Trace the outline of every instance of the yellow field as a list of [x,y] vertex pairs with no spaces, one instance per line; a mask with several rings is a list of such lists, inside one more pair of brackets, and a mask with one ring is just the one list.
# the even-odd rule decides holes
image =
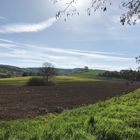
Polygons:
[[[52,78],[53,81],[58,84],[60,83],[75,82],[89,82],[100,81],[102,80],[96,79],[83,77],[77,76],[56,76]],[[25,85],[27,82],[31,77],[15,77],[11,78],[0,78],[0,85],[13,85],[18,86]]]

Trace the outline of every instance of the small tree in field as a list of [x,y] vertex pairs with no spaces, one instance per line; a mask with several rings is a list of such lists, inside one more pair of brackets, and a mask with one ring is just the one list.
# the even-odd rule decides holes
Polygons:
[[40,70],[41,77],[42,75],[44,79],[45,78],[47,83],[48,82],[49,82],[50,77],[57,75],[56,74],[56,70],[52,64],[47,62],[43,63],[43,65],[41,69]]

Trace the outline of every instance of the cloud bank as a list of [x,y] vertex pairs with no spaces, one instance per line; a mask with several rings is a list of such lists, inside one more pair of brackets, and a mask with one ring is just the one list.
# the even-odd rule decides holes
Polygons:
[[56,22],[56,18],[54,17],[51,18],[43,22],[31,24],[23,24],[25,23],[17,24],[11,24],[0,26],[0,32],[1,34],[12,33],[22,33],[26,32],[24,33],[31,32],[38,32],[46,29],[50,27]]
[[55,67],[64,68],[71,68],[89,66],[90,68],[99,69],[116,70],[127,69],[131,67],[131,65],[133,69],[135,63],[132,57],[128,57],[127,55],[123,54],[114,53],[108,52],[103,52],[91,51],[83,50],[71,49],[57,48],[51,47],[47,45],[44,46],[42,45],[37,46],[37,45],[28,44],[20,43],[9,40],[4,39],[0,39],[0,47],[2,51],[0,53],[0,63],[14,65],[22,67],[31,67],[41,66],[43,62],[49,62],[54,63]]

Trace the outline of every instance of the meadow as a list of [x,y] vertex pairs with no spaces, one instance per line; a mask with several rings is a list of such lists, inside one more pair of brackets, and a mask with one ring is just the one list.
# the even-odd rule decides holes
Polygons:
[[[52,82],[53,81],[57,84],[65,83],[74,82],[88,82],[101,81],[98,79],[89,77],[85,77],[78,75],[79,76],[74,75],[76,76],[72,75],[74,76],[68,75],[70,76],[56,76],[52,78]],[[4,78],[0,78],[0,86],[22,86],[26,85],[26,84],[31,77],[29,76],[25,77],[20,77]]]
[[89,78],[99,78],[100,75],[106,72],[105,70],[90,70],[86,71],[80,71],[72,73],[73,76],[77,76]]
[[26,84],[27,82],[31,77],[13,77],[11,78],[0,78],[0,86],[22,86]]
[[126,95],[117,96],[109,100],[103,102],[99,102],[93,105],[65,111],[60,114],[50,114],[45,116],[41,116],[34,119],[30,119],[11,121],[0,121],[0,140],[95,140],[139,140],[140,136],[140,89],[137,90]]
[[0,80],[0,140],[139,140],[140,136],[140,90],[140,82],[128,83],[124,80],[114,79],[102,79],[97,76],[103,71],[96,71],[80,72],[69,75],[56,76],[51,79],[56,83],[52,86],[43,86],[35,87],[26,86],[27,82],[32,77],[24,77],[2,78]]

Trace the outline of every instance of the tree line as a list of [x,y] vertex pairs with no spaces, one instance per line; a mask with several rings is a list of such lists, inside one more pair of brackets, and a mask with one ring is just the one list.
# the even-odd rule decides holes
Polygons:
[[99,76],[110,78],[115,78],[124,79],[130,81],[140,81],[140,71],[138,70],[139,71],[133,70],[121,70],[120,72],[116,71],[107,71]]

